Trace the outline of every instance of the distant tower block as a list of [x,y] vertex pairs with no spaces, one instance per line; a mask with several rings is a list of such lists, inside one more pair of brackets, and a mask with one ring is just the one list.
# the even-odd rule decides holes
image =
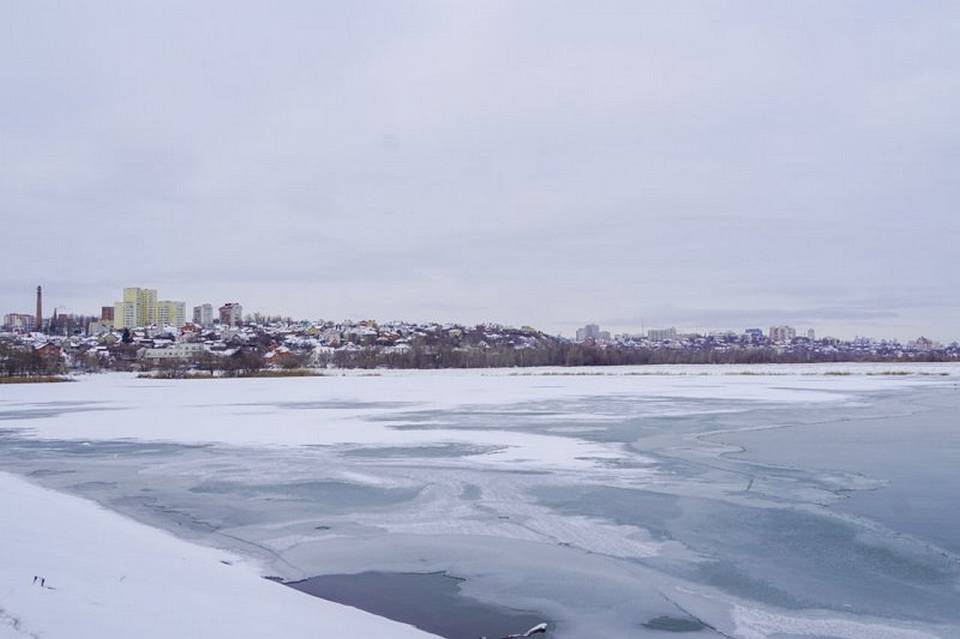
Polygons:
[[42,303],[42,289],[40,285],[38,285],[36,291],[36,311],[35,326],[37,331],[42,331],[43,322]]

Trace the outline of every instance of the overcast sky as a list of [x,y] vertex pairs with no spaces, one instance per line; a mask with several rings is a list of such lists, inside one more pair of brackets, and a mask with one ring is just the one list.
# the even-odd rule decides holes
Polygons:
[[0,14],[0,312],[32,311],[34,286],[44,284],[47,305],[91,314],[119,297],[122,286],[158,287],[161,299],[243,303],[245,309],[303,317],[525,323],[567,334],[589,320],[617,331],[673,325],[699,330],[788,323],[836,335],[960,337],[960,2],[532,2],[139,2],[7,0]]

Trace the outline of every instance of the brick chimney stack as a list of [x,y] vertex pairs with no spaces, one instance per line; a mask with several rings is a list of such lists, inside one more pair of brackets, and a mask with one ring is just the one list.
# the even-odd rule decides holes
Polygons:
[[41,286],[38,285],[36,291],[36,326],[35,330],[42,332],[43,323],[42,302],[42,291]]

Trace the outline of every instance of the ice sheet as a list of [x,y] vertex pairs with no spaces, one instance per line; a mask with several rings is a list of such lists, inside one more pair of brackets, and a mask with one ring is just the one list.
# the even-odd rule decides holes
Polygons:
[[[197,546],[107,511],[91,502],[40,488],[6,473],[0,473],[0,636],[93,639],[128,637],[167,639],[171,637],[241,638],[286,637],[386,637],[427,638],[427,633],[352,608],[312,598],[261,578],[256,567],[233,553]],[[46,584],[34,583],[34,575],[43,578]]]
[[[733,636],[798,636],[807,629],[870,627],[950,638],[960,626],[957,558],[928,538],[905,536],[892,518],[880,523],[834,508],[859,494],[884,490],[899,476],[882,466],[845,464],[858,451],[857,437],[870,436],[873,416],[903,416],[882,424],[892,465],[915,426],[909,415],[938,403],[949,417],[959,367],[940,365],[896,366],[913,374],[882,375],[892,367],[843,365],[807,367],[707,367],[401,372],[309,378],[159,381],[112,374],[80,378],[79,383],[0,388],[0,466],[66,492],[82,495],[191,541],[231,549],[262,567],[262,572],[290,579],[365,571],[444,571],[462,578],[464,593],[493,604],[542,612],[555,622],[556,636],[677,636],[670,628],[719,628]],[[790,464],[793,434],[815,429],[836,449],[818,458],[814,444],[802,463]],[[678,588],[707,593],[697,601],[681,601]],[[957,439],[947,422],[937,431],[949,446]],[[739,436],[762,453],[745,454]]]

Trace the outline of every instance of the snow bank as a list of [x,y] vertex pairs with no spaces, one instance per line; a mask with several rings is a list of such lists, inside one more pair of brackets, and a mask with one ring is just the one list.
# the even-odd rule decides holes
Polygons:
[[[434,635],[346,606],[318,599],[261,578],[253,565],[230,553],[193,545],[100,508],[91,502],[46,490],[8,474],[0,473],[0,636],[78,639],[202,637],[209,639],[283,637],[287,639],[324,637],[351,638],[426,638]],[[46,577],[46,588],[33,583],[34,575]]]

